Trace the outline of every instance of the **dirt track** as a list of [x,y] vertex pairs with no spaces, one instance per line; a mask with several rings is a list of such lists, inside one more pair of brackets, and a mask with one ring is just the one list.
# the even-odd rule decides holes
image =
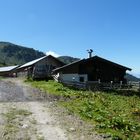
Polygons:
[[[5,80],[0,80],[0,140],[74,140],[86,140],[84,139],[91,140],[98,140],[102,138],[94,134],[90,137],[89,138],[85,136],[83,132],[78,132],[78,136],[76,130],[82,131],[78,125],[82,123],[78,120],[70,120],[74,118],[70,117],[72,116],[68,117],[67,116],[63,117],[64,113],[62,110],[60,111],[56,108],[54,103],[51,101],[44,100],[43,93],[38,90],[33,88],[28,85],[27,85],[20,79],[3,79]],[[76,125],[78,126],[77,129],[76,129]],[[67,123],[71,123],[70,125]],[[69,119],[68,121],[66,120]]]

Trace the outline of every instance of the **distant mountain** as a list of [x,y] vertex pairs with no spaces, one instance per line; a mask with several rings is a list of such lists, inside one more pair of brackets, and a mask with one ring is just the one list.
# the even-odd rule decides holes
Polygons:
[[23,64],[32,60],[36,59],[40,57],[43,57],[45,54],[44,53],[33,49],[34,48],[29,48],[14,44],[7,42],[0,42],[0,66],[15,65],[19,64],[17,65]]
[[70,56],[62,56],[58,57],[58,59],[66,64],[72,63],[72,62],[80,60],[79,58],[74,58]]
[[137,82],[140,81],[140,78],[138,78],[132,75],[127,73],[125,77],[127,80],[128,81],[133,81]]

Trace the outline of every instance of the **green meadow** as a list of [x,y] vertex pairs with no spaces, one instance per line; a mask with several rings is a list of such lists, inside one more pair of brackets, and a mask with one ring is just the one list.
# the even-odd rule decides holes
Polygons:
[[72,113],[77,115],[82,119],[92,124],[95,126],[93,131],[97,131],[98,133],[102,133],[115,140],[124,139],[130,139],[136,140],[140,138],[140,101],[139,92],[127,91],[109,91],[104,92],[98,91],[99,92],[85,91],[79,90],[66,87],[61,84],[54,81],[30,81],[29,83],[33,86],[50,94],[56,95],[57,96],[61,96],[61,100],[58,100],[58,104],[65,107],[66,108]]

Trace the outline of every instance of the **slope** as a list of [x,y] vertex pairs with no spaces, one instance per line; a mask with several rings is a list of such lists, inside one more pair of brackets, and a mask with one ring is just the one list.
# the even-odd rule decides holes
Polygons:
[[36,59],[45,55],[44,53],[33,49],[34,48],[29,48],[14,44],[7,42],[0,42],[0,65],[2,66],[13,65],[22,64],[32,60]]

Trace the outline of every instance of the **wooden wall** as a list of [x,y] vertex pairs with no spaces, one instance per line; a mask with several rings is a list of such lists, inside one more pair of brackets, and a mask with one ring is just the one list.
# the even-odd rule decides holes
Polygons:
[[98,81],[99,79],[103,82],[108,82],[112,81],[117,83],[121,81],[124,81],[125,83],[124,77],[126,70],[111,63],[105,62],[98,60],[92,60],[88,61],[86,63],[80,64],[79,69],[79,73],[82,74],[87,73],[88,75],[88,81]]
[[43,59],[34,65],[33,69],[33,73],[32,74],[33,78],[42,79],[44,79],[52,76],[51,75],[52,70],[61,66],[62,66],[62,63],[56,60],[55,58],[51,57],[45,57],[47,58]]

